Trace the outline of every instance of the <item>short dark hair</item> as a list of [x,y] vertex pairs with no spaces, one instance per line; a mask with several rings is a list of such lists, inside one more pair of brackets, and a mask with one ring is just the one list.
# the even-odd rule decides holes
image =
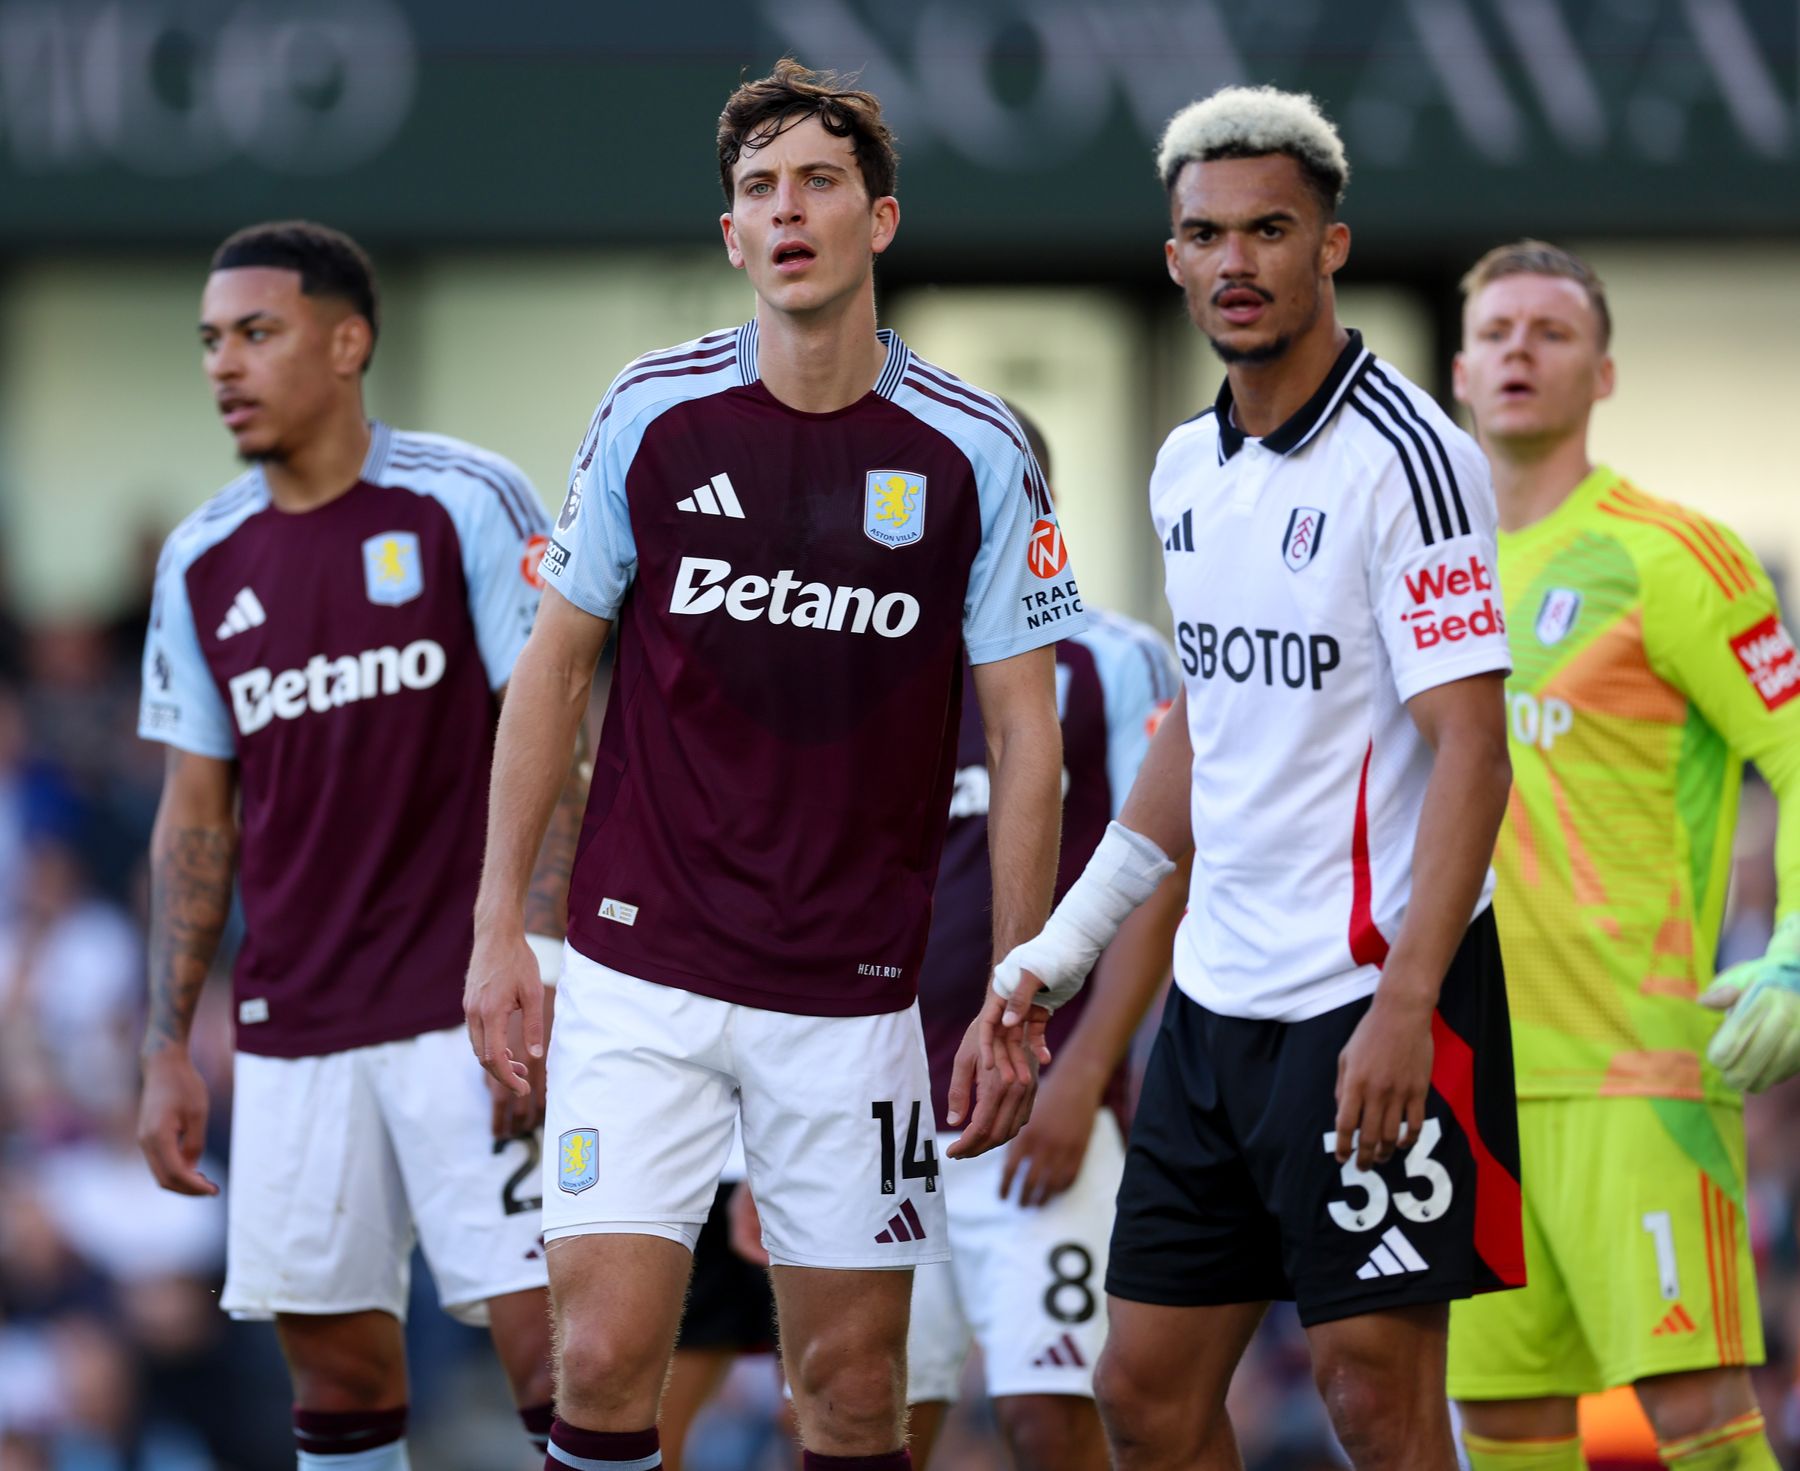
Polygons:
[[867,91],[853,89],[854,76],[809,70],[792,57],[782,57],[768,77],[740,84],[729,98],[719,118],[717,137],[721,184],[727,204],[734,202],[733,169],[744,153],[765,146],[790,127],[815,117],[830,136],[850,139],[870,200],[894,194],[899,160],[894,136],[883,120],[879,100]]
[[1548,276],[1572,280],[1582,287],[1599,323],[1599,345],[1603,352],[1609,348],[1612,329],[1612,321],[1604,284],[1590,265],[1575,253],[1544,241],[1528,238],[1493,248],[1473,265],[1461,280],[1461,290],[1465,303],[1488,284],[1510,276],[1526,274]]
[[1037,461],[1047,482],[1052,479],[1051,454],[1046,438],[1037,422],[1024,412],[1014,400],[1001,399],[1023,432],[1033,456]]
[[367,371],[379,333],[379,299],[373,266],[366,252],[348,235],[324,225],[299,219],[253,225],[233,233],[216,250],[211,262],[211,271],[258,267],[289,270],[299,274],[302,294],[343,300],[369,323],[372,345],[362,368]]

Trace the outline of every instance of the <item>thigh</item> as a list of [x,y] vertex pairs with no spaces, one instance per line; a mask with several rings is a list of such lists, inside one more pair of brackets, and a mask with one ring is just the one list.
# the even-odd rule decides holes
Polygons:
[[[997,1188],[1004,1151],[997,1150],[966,1163],[979,1166],[993,1160],[971,1206],[970,1230],[951,1233],[959,1279],[964,1282],[971,1320],[981,1350],[990,1398],[1041,1396],[1092,1398],[1093,1370],[1107,1337],[1106,1282],[1114,1202],[1123,1173],[1124,1149],[1117,1121],[1110,1111],[1099,1112],[1082,1168],[1070,1189],[1040,1207],[1023,1207],[1013,1198],[1000,1199]],[[950,1198],[953,1219],[964,1209],[958,1194]],[[953,1175],[948,1188],[958,1193],[963,1182]]]
[[1515,1097],[1498,946],[1491,915],[1484,913],[1471,926],[1446,976],[1433,1019],[1434,1068],[1421,1133],[1385,1163],[1367,1169],[1334,1160],[1337,1058],[1370,1004],[1365,1000],[1283,1028],[1281,1058],[1255,1131],[1251,1162],[1271,1211],[1281,1222],[1285,1258],[1304,1325],[1461,1298],[1518,1285],[1525,1279]]
[[541,1236],[542,1197],[539,1133],[503,1141],[493,1138],[491,1098],[485,1074],[470,1052],[465,1032],[456,1027],[369,1049],[372,1074],[405,1185],[412,1216],[444,1310],[461,1322],[478,1326],[488,1323],[488,1299],[545,1287],[547,1279]]
[[710,998],[626,976],[567,948],[547,1062],[548,1092],[543,1183],[543,1228],[547,1240],[583,1234],[650,1233],[680,1241],[691,1250],[708,1216],[730,1145],[737,1110],[736,1081],[726,1070],[724,1039],[730,1006]]
[[404,1319],[413,1231],[400,1170],[367,1068],[369,1048],[289,1060],[239,1053],[235,1061],[228,1213],[228,1271],[220,1306],[236,1317],[265,1318],[278,1314],[337,1315],[373,1310]]
[[1621,1098],[1572,1100],[1525,1106],[1549,1115],[1565,1156],[1551,1237],[1571,1285],[1573,1305],[1598,1363],[1602,1387],[1631,1383],[1651,1376],[1762,1363],[1764,1355],[1753,1259],[1744,1211],[1745,1147],[1740,1110],[1695,1100]]
[[1196,1306],[1173,1306],[1114,1297],[1109,1301],[1110,1331],[1105,1348],[1103,1377],[1110,1381],[1115,1405],[1141,1410],[1150,1405],[1180,1417],[1191,1426],[1187,1440],[1196,1445],[1206,1443],[1206,1428],[1224,1409],[1232,1377],[1268,1307],[1267,1302]]
[[948,1258],[947,1227],[925,1050],[916,1003],[904,1011],[861,1017],[813,1017],[735,1007],[732,1059],[741,1090],[742,1131],[749,1176],[761,1219],[764,1243],[775,1265],[855,1270],[904,1268]]
[[654,1365],[659,1379],[673,1352],[692,1256],[683,1244],[655,1234],[597,1233],[556,1240],[547,1247],[553,1327],[560,1357],[579,1344],[582,1358],[596,1365]]
[[1171,992],[1145,1074],[1118,1192],[1105,1281],[1108,1296],[1175,1308],[1257,1303],[1293,1296],[1281,1258],[1280,1233],[1261,1196],[1225,1110],[1227,1083],[1213,1055],[1209,1015],[1177,988]]

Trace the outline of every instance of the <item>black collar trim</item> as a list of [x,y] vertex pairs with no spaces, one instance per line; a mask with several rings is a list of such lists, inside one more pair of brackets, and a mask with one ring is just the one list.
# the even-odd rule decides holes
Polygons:
[[[1288,455],[1302,447],[1329,421],[1345,397],[1353,374],[1367,355],[1359,330],[1349,329],[1347,344],[1314,394],[1285,422],[1260,440],[1264,447],[1278,454]],[[1221,463],[1235,455],[1243,447],[1246,437],[1233,421],[1230,383],[1228,375],[1220,388],[1214,407],[1219,425]]]

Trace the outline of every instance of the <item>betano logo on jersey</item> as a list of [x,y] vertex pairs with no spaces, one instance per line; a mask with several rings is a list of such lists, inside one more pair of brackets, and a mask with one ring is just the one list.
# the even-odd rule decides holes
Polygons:
[[401,648],[387,646],[337,658],[315,655],[302,667],[275,672],[261,666],[232,677],[228,684],[234,713],[241,734],[248,737],[277,720],[295,720],[309,713],[320,713],[378,696],[431,688],[441,680],[448,662],[444,648],[432,639],[419,639]]
[[1768,710],[1772,713],[1800,694],[1800,652],[1776,614],[1772,613],[1729,642],[1747,677]]
[[[1404,575],[1404,586],[1414,606],[1398,616],[1410,625],[1416,648],[1423,650],[1445,643],[1457,643],[1472,637],[1505,636],[1506,628],[1503,611],[1491,595],[1494,587],[1492,573],[1479,556],[1470,555],[1465,564],[1446,563]],[[1447,599],[1471,598],[1477,594],[1485,594],[1480,605],[1463,612],[1446,612],[1440,605]]]
[[366,539],[362,544],[366,590],[369,600],[377,605],[398,606],[419,597],[424,589],[420,543],[417,534],[409,531],[389,531]]
[[921,609],[917,599],[901,591],[880,595],[870,588],[800,581],[790,569],[780,569],[772,579],[746,573],[728,582],[733,566],[720,558],[682,557],[668,604],[671,615],[704,615],[721,609],[740,623],[765,620],[774,625],[863,633],[871,629],[883,638],[901,638],[918,624]]
[[884,469],[866,472],[864,532],[871,539],[891,550],[918,542],[923,537],[926,494],[926,476],[911,471]]

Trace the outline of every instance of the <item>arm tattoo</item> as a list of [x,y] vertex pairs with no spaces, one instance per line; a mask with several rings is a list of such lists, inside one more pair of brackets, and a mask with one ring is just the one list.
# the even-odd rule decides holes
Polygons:
[[570,878],[586,806],[590,772],[585,729],[577,732],[574,760],[553,813],[530,880],[524,908],[525,932],[563,939],[568,929],[567,901]]
[[148,1056],[170,1045],[185,1045],[195,1009],[229,915],[235,862],[235,833],[212,826],[175,828],[153,846],[149,971],[149,1014],[143,1051]]

